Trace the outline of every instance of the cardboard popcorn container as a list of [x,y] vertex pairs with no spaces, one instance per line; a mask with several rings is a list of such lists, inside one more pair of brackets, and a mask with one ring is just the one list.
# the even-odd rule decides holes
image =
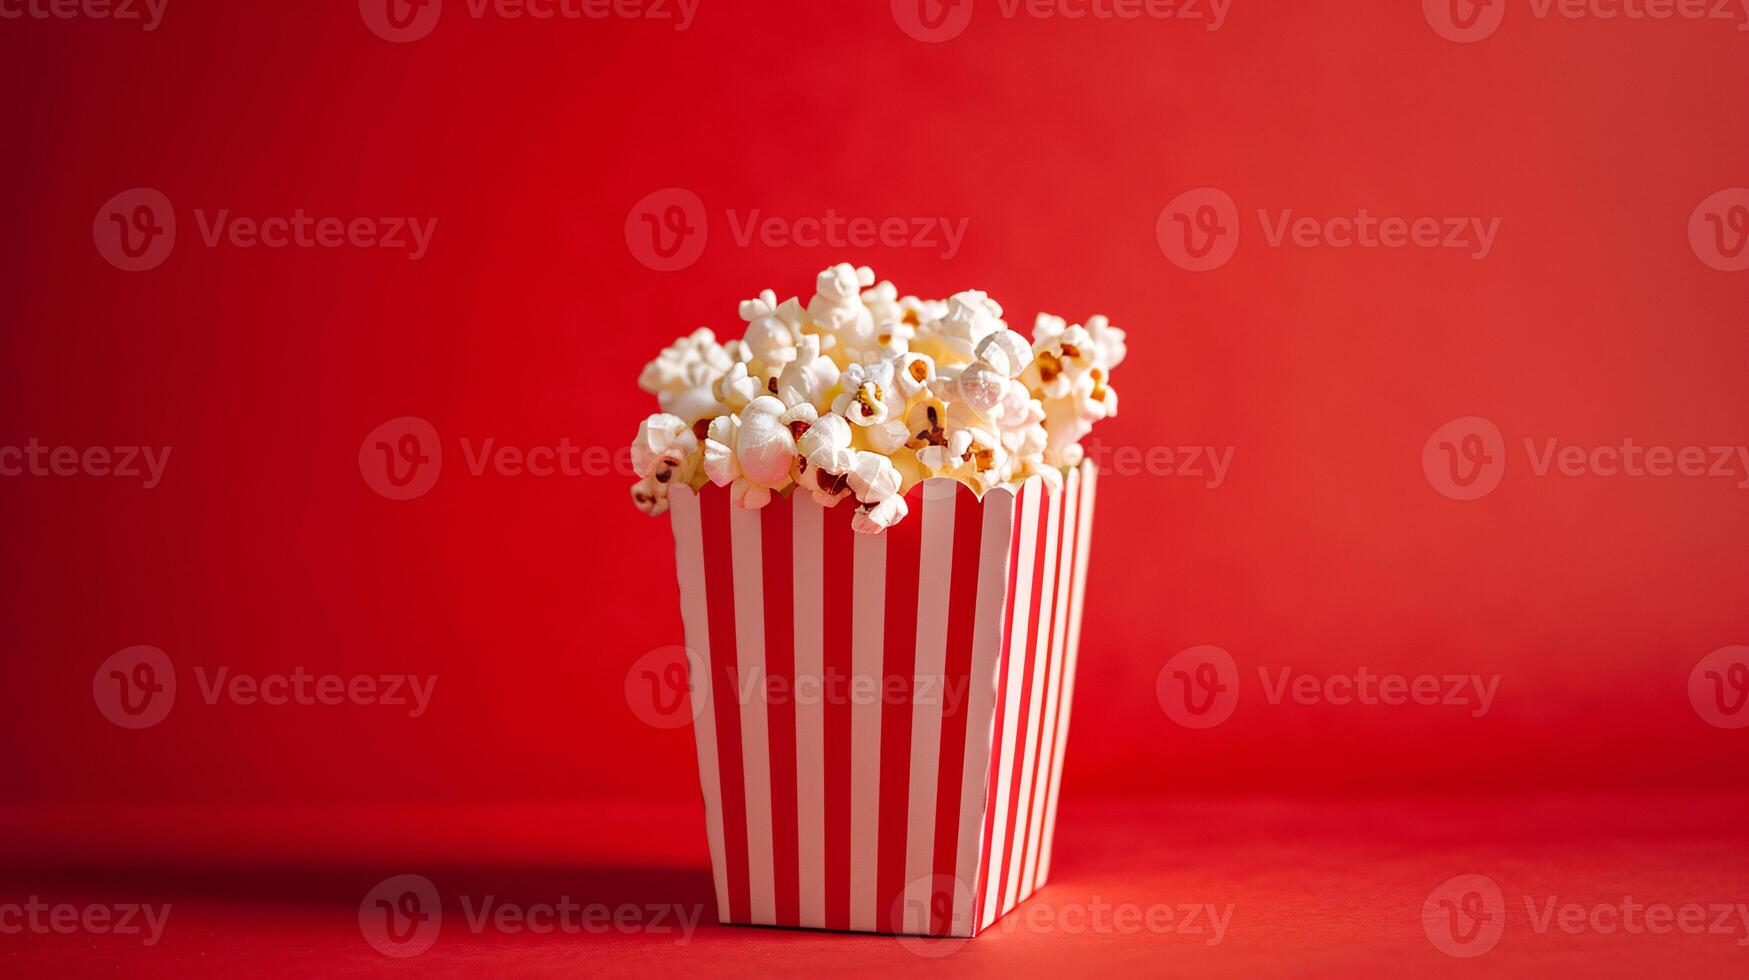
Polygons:
[[825,509],[800,492],[755,511],[732,507],[726,488],[673,489],[671,503],[697,751],[719,921],[728,923],[961,937],[975,936],[1047,881],[1073,689],[1097,470],[1090,461],[1068,474],[1060,491],[1050,493],[1038,478],[979,497],[955,480],[931,479],[910,491],[908,517],[877,535],[852,531],[853,502]]

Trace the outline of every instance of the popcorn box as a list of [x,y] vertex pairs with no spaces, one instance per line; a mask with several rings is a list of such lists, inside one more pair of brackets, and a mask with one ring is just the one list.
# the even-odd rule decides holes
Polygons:
[[1097,470],[1088,460],[1051,493],[1037,477],[978,496],[956,480],[928,479],[908,494],[911,517],[875,535],[851,528],[852,501],[828,509],[799,492],[756,511],[731,506],[727,489],[676,487],[670,494],[698,758],[719,921],[727,923],[962,937],[974,936],[1043,885],[1049,874],[1064,748],[1069,725]]

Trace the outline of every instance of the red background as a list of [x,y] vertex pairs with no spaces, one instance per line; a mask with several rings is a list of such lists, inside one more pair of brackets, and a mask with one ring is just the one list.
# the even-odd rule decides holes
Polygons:
[[[445,804],[697,806],[691,734],[641,725],[624,696],[625,673],[648,650],[682,642],[668,526],[631,508],[627,477],[470,476],[460,442],[623,447],[653,403],[633,386],[639,367],[672,337],[702,324],[736,334],[735,303],[766,287],[806,297],[821,266],[848,259],[925,296],[987,288],[1021,327],[1041,308],[1079,319],[1101,311],[1130,332],[1120,414],[1095,432],[1107,446],[1231,446],[1226,482],[1136,474],[1102,481],[1066,798],[1241,796],[1428,799],[1557,791],[1708,793],[1749,788],[1743,733],[1708,726],[1687,700],[1689,671],[1710,650],[1749,641],[1749,497],[1730,480],[1532,476],[1521,443],[1710,445],[1745,442],[1748,277],[1709,269],[1688,245],[1688,216],[1713,191],[1749,183],[1749,41],[1735,23],[1538,18],[1514,4],[1494,37],[1458,45],[1432,31],[1418,3],[1234,3],[1225,23],[1005,19],[983,0],[963,37],[924,44],[901,32],[885,4],[703,4],[689,31],[646,22],[474,19],[454,0],[428,38],[391,45],[366,30],[355,3],[268,5],[173,0],[157,31],[89,19],[0,21],[8,188],[0,199],[1,443],[173,446],[162,486],[87,477],[0,478],[6,813],[75,851],[140,830],[140,804],[191,807],[210,823],[166,821],[154,846],[271,843],[249,807],[392,805],[442,826]],[[437,675],[426,716],[367,706],[277,708],[201,702],[194,670]],[[194,213],[437,218],[431,252],[204,247]],[[1255,212],[1344,215],[1499,217],[1494,251],[1268,247]],[[1257,667],[1298,671],[1499,675],[1494,708],[1268,704]],[[962,250],[739,246],[724,213],[816,216],[966,218]],[[94,709],[91,676],[106,656],[138,643],[165,650],[183,687],[163,725],[126,732]],[[1182,729],[1161,712],[1154,681],[1167,657],[1201,643],[1231,652],[1244,690],[1232,720],[1207,732]],[[146,273],[117,271],[93,247],[92,216],[115,193],[144,185],[175,202],[180,237],[167,263]],[[1447,420],[1477,414],[1499,425],[1510,461],[1499,489],[1476,502],[1447,499],[1422,474],[1422,444]],[[1233,261],[1206,274],[1178,269],[1155,242],[1156,218],[1176,194],[1208,185],[1233,196],[1243,230]],[[364,435],[397,415],[427,419],[441,436],[445,468],[428,495],[398,503],[373,492],[357,461]],[[709,212],[709,242],[689,269],[655,272],[627,248],[627,213],[652,190],[690,188]],[[336,837],[370,828],[369,808],[326,816]]]

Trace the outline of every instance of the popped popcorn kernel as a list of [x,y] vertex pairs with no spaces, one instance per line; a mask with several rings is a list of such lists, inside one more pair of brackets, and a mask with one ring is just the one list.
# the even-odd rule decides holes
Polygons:
[[876,533],[907,517],[904,493],[931,476],[954,479],[981,493],[1037,476],[1051,491],[1062,487],[1065,471],[1085,459],[1081,442],[1096,421],[1115,415],[1119,401],[1110,374],[1127,356],[1127,335],[1104,316],[1090,316],[1084,326],[1047,313],[1036,315],[1030,338],[1008,328],[1000,305],[981,290],[963,290],[942,301],[906,295],[867,268],[839,262],[818,274],[808,302],[767,289],[737,305],[745,336],[720,343],[710,328],[699,328],[665,348],[639,372],[638,386],[656,397],[660,411],[642,421],[632,447],[634,506],[653,515],[666,511],[670,486],[711,482],[728,488],[733,506],[758,509],[783,493],[804,492],[826,507],[853,497],[852,526],[861,533]]

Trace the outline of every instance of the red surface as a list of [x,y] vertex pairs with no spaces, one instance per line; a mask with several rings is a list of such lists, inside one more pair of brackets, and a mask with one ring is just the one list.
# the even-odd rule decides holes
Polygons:
[[[0,965],[13,975],[81,976],[145,970],[155,975],[272,976],[433,975],[891,975],[896,971],[940,975],[1407,976],[1741,976],[1749,956],[1749,924],[1733,909],[1725,932],[1682,933],[1562,931],[1557,917],[1540,933],[1538,921],[1548,907],[1655,906],[1743,904],[1749,864],[1741,797],[1554,798],[1511,801],[1158,803],[1065,801],[1053,883],[975,940],[934,940],[715,925],[706,857],[694,807],[536,807],[251,811],[242,817],[264,840],[245,846],[229,821],[202,810],[129,811],[125,831],[92,840],[89,814],[56,814],[53,825],[6,837],[6,855],[78,854],[73,868],[5,872],[7,890],[52,889],[62,900],[170,903],[163,939],[149,950],[121,936],[32,935],[0,943]],[[430,949],[405,961],[384,959],[360,938],[359,901],[380,879],[406,871],[428,875],[442,899],[442,925]],[[517,908],[560,903],[683,907],[697,931],[654,930],[579,936],[469,925],[486,898]],[[1421,913],[1432,889],[1459,873],[1487,875],[1507,901],[1498,944],[1474,960],[1447,957],[1429,942]],[[211,848],[165,843],[185,834],[206,834]]]
[[[1747,731],[1705,709],[1710,651],[1749,642],[1749,532],[1740,468],[1730,478],[1534,474],[1548,439],[1560,446],[1735,446],[1748,441],[1749,276],[1706,263],[1706,215],[1718,192],[1749,185],[1744,21],[1539,15],[1518,2],[1476,43],[1454,43],[1429,24],[1439,5],[1234,3],[1217,32],[1183,21],[1007,18],[980,0],[963,35],[940,44],[909,38],[887,4],[704,4],[686,31],[641,21],[477,18],[452,0],[429,36],[401,45],[374,35],[353,2],[297,5],[171,0],[162,21],[0,19],[0,446],[170,447],[163,479],[0,476],[0,741],[11,824],[54,822],[62,847],[40,858],[156,862],[91,881],[190,882],[190,920],[209,923],[175,940],[189,966],[279,950],[297,971],[375,964],[346,928],[297,900],[342,858],[372,871],[388,854],[348,844],[409,835],[431,854],[521,846],[524,829],[452,818],[449,807],[563,807],[619,821],[584,855],[529,843],[524,868],[609,859],[654,845],[640,808],[692,806],[694,750],[686,729],[640,723],[650,705],[627,704],[639,657],[682,641],[667,527],[632,512],[625,475],[538,476],[469,462],[493,448],[619,451],[649,408],[636,369],[673,335],[705,323],[736,330],[735,302],[767,286],[802,293],[822,265],[865,261],[906,291],[988,288],[1024,326],[1033,312],[1106,313],[1131,332],[1119,415],[1097,440],[1136,453],[1190,445],[1230,452],[1230,469],[1211,477],[1112,474],[1101,485],[1064,807],[1111,799],[1073,873],[1110,893],[1256,884],[1282,872],[1250,936],[1295,939],[1184,968],[1461,967],[1381,910],[1461,871],[1443,850],[1453,840],[1508,879],[1597,895],[1625,888],[1683,894],[1741,888],[1708,820],[1673,812],[1635,794],[1685,799],[1749,790]],[[1500,220],[1486,259],[1446,248],[1269,247],[1266,226],[1289,211]],[[1257,673],[1477,675],[1498,685],[1484,716],[1460,706],[1271,703]],[[199,676],[407,673],[437,678],[428,711],[202,699]],[[204,244],[201,226],[225,216],[437,219],[428,253]],[[966,219],[961,248],[812,247],[735,241],[754,210],[787,220],[839,216]],[[168,656],[181,688],[160,724],[131,732],[94,708],[93,675],[117,651],[147,643]],[[1156,682],[1179,651],[1212,644],[1231,653],[1238,705],[1224,725],[1185,729],[1162,708]],[[175,208],[179,238],[163,265],[125,273],[103,258],[103,206],[121,191],[152,187]],[[1432,798],[1627,794],[1609,811],[1588,811],[1592,837],[1460,821]],[[1214,186],[1235,201],[1241,231],[1230,262],[1191,273],[1173,263],[1171,200]],[[443,468],[427,494],[393,501],[360,444],[385,420],[417,416],[430,426]],[[1727,945],[1602,939],[1538,943],[1510,962],[1590,972],[1650,965],[1656,955],[1719,957]],[[1459,418],[1479,415],[1501,431],[1498,488],[1468,502],[1451,492],[1430,437]],[[636,233],[639,202],[668,187],[694,193],[709,222],[695,263],[668,273]],[[602,893],[695,889],[705,861],[696,825],[649,871],[612,875]],[[818,952],[848,964],[852,939],[734,933],[728,955]],[[1211,797],[1267,796],[1282,802],[1275,837],[1246,838]],[[1068,957],[1077,944],[1040,936],[981,942],[949,960]],[[1118,856],[1161,797],[1182,806],[1151,857]],[[52,944],[0,936],[5,955],[106,954],[94,937]],[[478,945],[474,968],[592,952]],[[110,847],[135,838],[137,805],[173,807],[145,853]],[[1111,956],[1197,957],[1191,946],[1106,940]],[[1242,862],[1170,842],[1226,833]],[[262,816],[318,807],[320,831]],[[1639,836],[1619,839],[1602,813],[1629,813]]]

